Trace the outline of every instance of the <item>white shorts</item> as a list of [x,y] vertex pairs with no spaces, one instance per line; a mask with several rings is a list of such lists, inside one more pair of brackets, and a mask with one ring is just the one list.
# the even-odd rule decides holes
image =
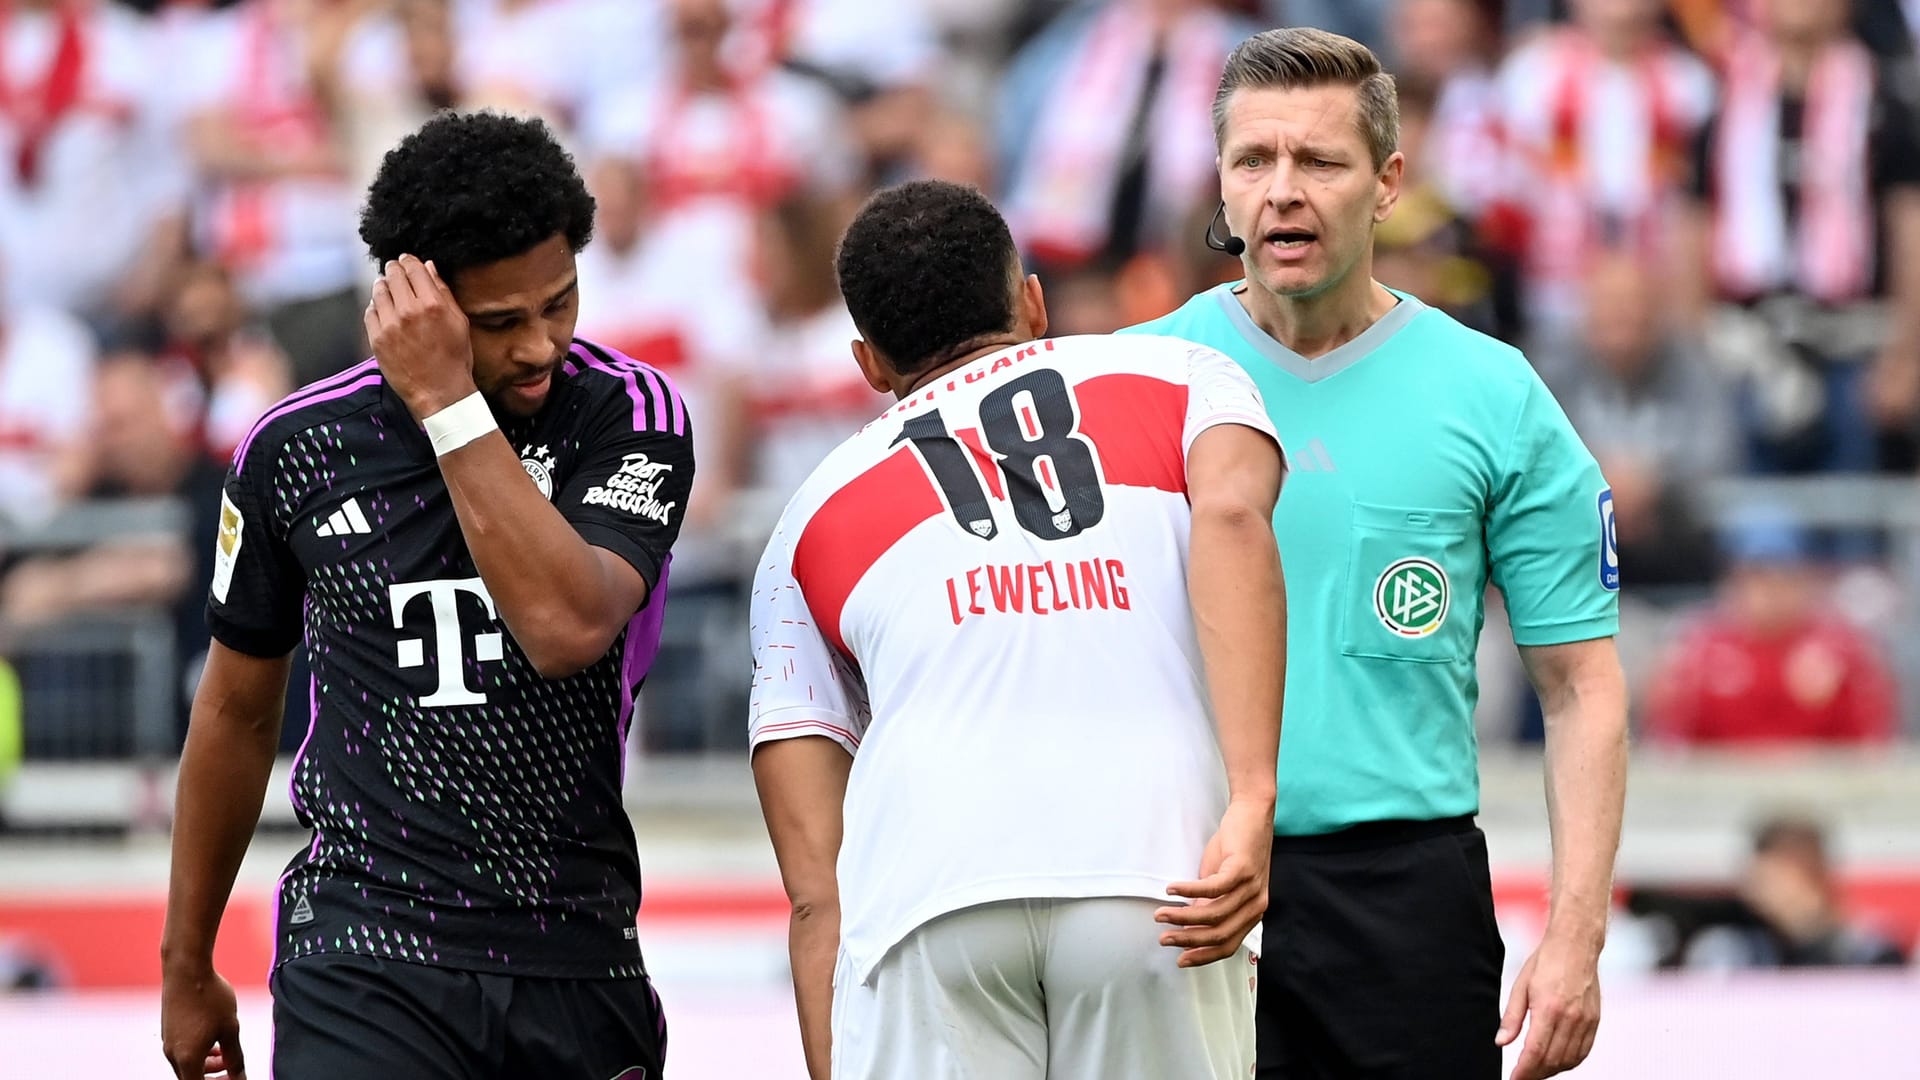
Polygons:
[[921,926],[888,953],[866,984],[854,985],[844,954],[836,974],[832,1013],[832,1075],[835,1080],[1246,1080],[1253,1075],[1255,1056],[1255,957],[1245,946],[1235,956],[1198,968],[1177,968],[1179,950],[1158,944],[1167,926],[1152,920],[1160,902],[1136,898],[1017,900],[979,906],[944,915]]

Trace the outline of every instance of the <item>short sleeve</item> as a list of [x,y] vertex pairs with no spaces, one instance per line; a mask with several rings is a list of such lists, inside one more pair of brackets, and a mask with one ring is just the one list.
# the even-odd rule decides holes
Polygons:
[[1182,440],[1183,455],[1203,431],[1222,424],[1237,424],[1255,429],[1279,442],[1277,433],[1258,390],[1250,377],[1239,364],[1217,350],[1203,346],[1189,346],[1187,379],[1188,393]]
[[239,652],[258,657],[286,656],[298,643],[304,629],[302,605],[306,580],[281,528],[275,523],[264,478],[270,476],[273,455],[259,453],[247,459],[251,466],[235,465],[225,480],[218,517],[212,576],[207,607],[207,623],[214,639]]
[[670,383],[637,366],[614,373],[629,385],[626,395],[611,398],[598,409],[579,448],[579,463],[553,500],[563,516],[590,545],[610,550],[636,568],[652,590],[682,525],[695,470],[691,427],[683,401]]
[[1505,596],[1515,643],[1522,646],[1555,645],[1616,635],[1618,628],[1619,567],[1614,538],[1612,495],[1597,464],[1544,384],[1529,372],[1527,391],[1487,516],[1486,533],[1492,580]]
[[854,666],[827,642],[818,627],[793,572],[793,548],[784,522],[775,532],[755,573],[749,617],[749,634],[754,666],[749,715],[749,746],[790,738],[824,735],[855,755],[870,721],[870,712],[864,683]]

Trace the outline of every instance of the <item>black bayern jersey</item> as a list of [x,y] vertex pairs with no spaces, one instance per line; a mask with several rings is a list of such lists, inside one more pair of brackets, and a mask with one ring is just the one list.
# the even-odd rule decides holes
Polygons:
[[678,533],[694,469],[688,416],[674,386],[658,371],[614,352],[577,340],[538,415],[501,423],[529,478],[589,543],[621,555],[650,582],[649,600],[601,659],[569,678],[542,679],[504,626],[470,555],[429,440],[371,361],[300,390],[268,412],[237,451],[225,488],[208,616],[214,637],[230,648],[256,656],[283,656],[304,638],[313,672],[310,686],[290,688],[311,700],[311,722],[292,769],[291,801],[314,837],[278,882],[275,965],[316,953],[355,953],[472,970],[563,977],[633,977],[643,971],[635,927],[641,884],[635,840],[621,801],[625,737],[637,689],[657,651],[671,544]]

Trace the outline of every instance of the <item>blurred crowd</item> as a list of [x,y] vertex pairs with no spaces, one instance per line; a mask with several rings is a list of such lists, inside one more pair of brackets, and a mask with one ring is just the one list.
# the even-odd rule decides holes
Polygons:
[[[1397,214],[1380,229],[1377,276],[1527,350],[1612,480],[1626,580],[1659,647],[1632,651],[1641,731],[1668,743],[1885,740],[1902,730],[1901,685],[1884,640],[1901,577],[1894,532],[1871,524],[1815,529],[1778,506],[1709,515],[1702,491],[1730,475],[1912,474],[1920,452],[1920,5],[1894,0],[441,0],[0,0],[0,525],[27,536],[74,500],[163,495],[187,500],[194,530],[103,536],[63,550],[9,549],[0,565],[0,624],[15,642],[54,621],[136,606],[172,611],[181,671],[189,678],[207,641],[199,607],[223,467],[254,418],[282,393],[363,358],[360,312],[373,275],[356,235],[357,201],[388,147],[437,109],[494,107],[544,115],[574,152],[600,205],[596,237],[582,257],[581,333],[666,369],[693,403],[702,466],[676,576],[669,649],[651,686],[645,739],[655,751],[737,745],[745,653],[737,611],[744,569],[785,498],[828,449],[881,408],[846,349],[855,332],[833,284],[833,243],[862,197],[880,183],[933,175],[992,192],[1048,290],[1054,334],[1105,331],[1158,315],[1239,269],[1201,242],[1216,201],[1209,105],[1227,51],[1262,26],[1308,22],[1366,40],[1398,75],[1408,170]],[[1520,706],[1489,737],[1537,728]],[[30,754],[36,676],[25,670]]]

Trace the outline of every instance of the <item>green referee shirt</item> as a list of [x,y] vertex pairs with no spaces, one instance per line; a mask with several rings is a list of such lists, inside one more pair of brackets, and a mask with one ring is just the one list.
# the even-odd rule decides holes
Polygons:
[[1477,813],[1479,788],[1473,712],[1478,696],[1475,656],[1489,582],[1502,590],[1518,646],[1552,645],[1615,635],[1619,581],[1610,492],[1595,461],[1522,354],[1409,297],[1355,339],[1321,358],[1306,360],[1262,332],[1225,285],[1196,296],[1170,315],[1127,331],[1173,336],[1217,348],[1252,373],[1292,466],[1274,520],[1287,580],[1290,639],[1285,712],[1277,779],[1276,834],[1304,836],[1385,819],[1431,819]]

